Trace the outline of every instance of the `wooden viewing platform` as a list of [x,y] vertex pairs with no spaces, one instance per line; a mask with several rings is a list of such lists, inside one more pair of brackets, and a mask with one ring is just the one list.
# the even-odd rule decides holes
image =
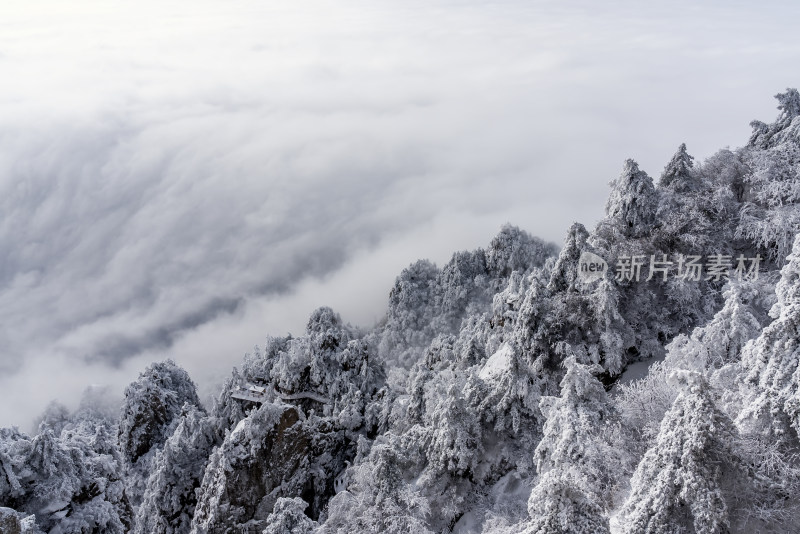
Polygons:
[[[232,398],[259,403],[263,403],[271,399],[268,394],[266,388],[247,383],[246,387],[238,386],[231,395]],[[314,392],[302,392],[290,394],[285,394],[275,390],[275,395],[283,400],[287,400],[310,399],[323,404],[330,404],[330,399]]]
[[268,400],[266,393],[266,388],[259,386],[248,384],[248,387],[244,387],[238,386],[231,395],[232,398],[254,402],[262,403]]

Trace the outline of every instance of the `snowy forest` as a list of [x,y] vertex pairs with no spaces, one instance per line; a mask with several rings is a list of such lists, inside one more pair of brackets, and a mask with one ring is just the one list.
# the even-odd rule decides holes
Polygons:
[[[385,317],[371,329],[353,327],[327,306],[311,312],[304,335],[266,338],[231,373],[211,405],[202,403],[190,376],[172,361],[155,362],[125,389],[122,406],[109,402],[102,390],[88,389],[77,411],[54,402],[40,417],[36,436],[11,428],[0,429],[0,533],[260,534],[452,533],[469,534],[638,534],[797,533],[800,520],[800,92],[790,89],[777,95],[779,115],[773,123],[754,121],[752,136],[741,149],[723,149],[698,162],[683,143],[658,176],[652,177],[630,159],[611,183],[605,217],[592,229],[573,223],[560,249],[514,226],[505,225],[485,249],[457,252],[443,267],[421,259],[401,272],[389,292]],[[587,276],[581,258],[589,252],[608,266]]]

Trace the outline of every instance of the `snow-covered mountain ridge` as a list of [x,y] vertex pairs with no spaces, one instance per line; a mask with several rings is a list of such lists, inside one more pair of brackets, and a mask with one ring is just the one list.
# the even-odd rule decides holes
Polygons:
[[[75,413],[54,404],[43,416],[36,436],[0,428],[0,533],[225,533],[282,534],[388,532],[579,534],[621,532],[625,534],[795,532],[800,509],[800,93],[791,88],[778,96],[780,114],[772,124],[754,121],[752,136],[743,148],[721,150],[703,162],[695,162],[683,144],[655,182],[630,159],[611,186],[605,217],[592,231],[575,222],[560,249],[513,226],[505,226],[484,250],[458,252],[441,268],[423,259],[402,270],[390,292],[386,318],[370,330],[347,325],[330,307],[314,310],[301,337],[270,337],[233,371],[212,406],[202,406],[189,375],[171,361],[154,363],[127,388],[122,409],[112,411],[91,390]],[[588,252],[608,265],[598,276],[587,276],[579,258]],[[651,361],[645,376],[631,380],[625,369]],[[250,395],[236,394],[249,384],[259,388]]]

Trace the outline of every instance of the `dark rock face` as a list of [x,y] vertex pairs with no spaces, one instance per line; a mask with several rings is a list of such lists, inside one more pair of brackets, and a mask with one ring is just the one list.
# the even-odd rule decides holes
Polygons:
[[271,432],[263,436],[260,441],[252,444],[254,455],[234,460],[231,464],[233,472],[226,481],[225,489],[229,499],[230,506],[241,508],[245,516],[255,519],[265,519],[271,512],[277,497],[274,493],[281,483],[291,479],[294,472],[298,470],[309,453],[309,437],[298,424],[299,418],[297,409],[285,409]]
[[297,406],[285,404],[265,404],[242,421],[226,438],[223,444],[212,454],[204,476],[192,525],[192,532],[212,534],[235,533],[260,534],[266,526],[266,521],[279,498],[300,495],[309,505],[306,514],[315,520],[334,493],[333,481],[335,476],[344,469],[346,460],[352,460],[356,446],[345,437],[346,432],[336,428],[324,419],[306,418]]
[[301,413],[294,406],[266,404],[246,419],[228,436],[223,444],[212,456],[206,471],[193,523],[194,531],[212,534],[229,532],[260,533],[264,527],[263,522],[269,516],[277,499],[281,496],[301,494],[306,470],[302,468],[307,464],[311,449],[311,437],[301,422]]

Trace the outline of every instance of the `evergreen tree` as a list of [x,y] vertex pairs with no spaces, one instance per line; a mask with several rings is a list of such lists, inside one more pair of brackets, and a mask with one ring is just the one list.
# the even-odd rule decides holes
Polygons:
[[619,465],[609,455],[611,449],[603,444],[603,432],[610,429],[611,411],[603,386],[591,373],[600,371],[600,367],[578,364],[573,356],[565,361],[567,371],[561,383],[561,395],[557,397],[543,397],[539,403],[546,418],[542,438],[533,455],[540,477],[528,500],[528,509],[532,520],[525,530],[525,534],[559,534],[592,532],[601,533],[608,532],[608,520],[604,513],[603,504],[607,498],[610,486],[609,467]]
[[607,518],[601,506],[584,492],[581,487],[580,476],[576,476],[568,469],[559,469],[545,473],[531,493],[529,501],[529,513],[532,519],[525,527],[521,534],[606,534],[610,532]]
[[694,329],[690,335],[678,335],[668,346],[667,362],[674,368],[690,369],[700,371],[719,368],[728,363],[739,360],[743,348],[748,341],[758,336],[762,327],[755,301],[759,298],[758,289],[754,283],[730,281],[724,292],[725,301],[722,307],[706,326]]
[[504,279],[510,276],[512,272],[516,271],[523,275],[529,273],[533,268],[541,267],[548,258],[557,255],[558,249],[553,243],[547,243],[515,226],[507,224],[502,227],[500,231],[491,241],[485,253],[487,269],[490,276],[496,279]]
[[230,377],[227,378],[223,384],[220,392],[214,400],[211,413],[221,428],[233,428],[246,416],[243,404],[231,397],[235,390],[243,384],[243,377],[237,368],[234,368]]
[[431,511],[426,499],[413,489],[404,479],[404,473],[408,472],[412,462],[402,454],[403,448],[397,436],[389,434],[372,446],[368,457],[353,467],[351,481],[347,491],[340,492],[330,501],[327,519],[319,530],[319,534],[351,534],[355,532],[378,532],[390,534],[406,534],[410,532],[422,534],[431,534],[426,521]]
[[749,142],[749,146],[764,149],[770,148],[783,141],[786,136],[786,131],[792,124],[795,118],[800,116],[800,94],[796,88],[787,88],[786,92],[776,94],[775,97],[779,103],[778,108],[781,112],[779,116],[775,122],[769,125],[759,121],[752,121],[751,124],[754,130]]
[[694,166],[694,157],[688,154],[685,143],[682,143],[675,154],[665,168],[660,178],[659,183],[660,187],[669,187],[672,191],[683,192],[691,190],[696,186],[694,177],[692,175],[692,169]]
[[752,241],[768,255],[770,259],[779,262],[789,253],[795,236],[800,230],[800,154],[800,111],[800,93],[795,89],[787,89],[786,93],[776,95],[781,113],[774,123],[766,125],[757,121],[753,123],[755,130],[749,146],[742,152],[749,171],[745,178],[745,184],[748,190],[747,201],[741,209],[739,223],[736,230],[738,236]]
[[777,302],[769,312],[775,320],[762,331],[759,337],[745,347],[742,356],[742,365],[746,374],[746,389],[745,408],[737,421],[749,430],[773,435],[781,439],[796,442],[800,426],[800,375],[797,371],[800,361],[800,234],[795,240],[793,250],[781,272],[781,278],[776,287]]
[[71,415],[69,410],[63,404],[56,401],[51,401],[42,414],[37,427],[47,427],[55,436],[60,436],[61,432],[71,421]]
[[569,230],[565,240],[564,246],[559,254],[552,272],[548,286],[548,290],[552,293],[573,290],[574,292],[577,278],[579,265],[578,265],[581,254],[586,248],[586,242],[589,235],[585,227],[579,223],[573,223]]
[[105,426],[101,424],[96,426],[86,420],[77,425],[68,422],[59,438],[43,423],[40,433],[32,440],[23,434],[0,432],[0,481],[5,480],[7,484],[0,483],[0,502],[27,514],[35,514],[36,525],[46,531],[67,533],[96,532],[122,534],[129,531],[131,524],[131,512],[122,478],[121,458]]
[[423,348],[433,336],[430,325],[434,315],[435,287],[440,270],[428,260],[420,260],[402,271],[390,292],[386,324],[383,331],[380,349],[381,356],[389,362],[397,362],[406,367],[411,367],[421,353]]
[[560,384],[561,392],[559,397],[541,397],[540,407],[546,419],[543,429],[543,436],[534,453],[538,473],[543,474],[562,465],[570,465],[577,468],[586,478],[587,487],[593,495],[601,493],[604,476],[602,467],[604,452],[599,444],[604,430],[610,427],[612,413],[602,383],[592,374],[602,372],[601,367],[579,364],[573,356],[564,361],[566,372]]
[[633,476],[631,494],[622,509],[623,533],[629,534],[721,534],[728,531],[728,510],[720,484],[721,471],[729,461],[730,455],[726,444],[731,440],[732,424],[716,407],[710,395],[708,385],[698,372],[676,371],[671,378],[675,385],[682,389],[672,406],[663,419],[655,444],[646,452]]
[[221,440],[214,430],[215,422],[213,418],[205,416],[194,407],[187,403],[184,407],[177,427],[155,459],[153,465],[153,471],[148,480],[142,502],[137,513],[134,533],[139,534],[188,534],[197,499],[197,491],[201,484],[206,464],[214,446],[218,444]]
[[293,498],[279,498],[276,502],[272,513],[267,520],[267,525],[261,534],[311,534],[316,527],[316,523],[303,513],[309,505],[299,497]]
[[27,458],[26,464],[30,470],[28,482],[30,489],[23,509],[35,513],[40,526],[47,530],[55,526],[60,518],[66,515],[73,497],[81,487],[81,473],[82,463],[76,464],[69,450],[53,433],[49,428],[44,428],[42,432],[33,439],[30,453]]
[[633,345],[634,333],[621,313],[619,308],[620,294],[613,282],[606,278],[601,281],[591,295],[591,307],[595,324],[593,325],[599,335],[598,347],[599,351],[598,361],[609,374],[616,376],[621,373],[626,363],[625,358],[626,347]]
[[448,474],[459,476],[472,477],[482,456],[482,439],[480,422],[477,415],[463,395],[464,386],[454,379],[449,385],[443,395],[437,395],[437,405],[429,407],[426,419],[427,427],[433,429],[427,455],[429,463],[428,469],[439,475]]
[[629,158],[625,163],[620,177],[611,182],[612,190],[607,203],[606,210],[607,216],[617,221],[623,234],[628,237],[642,237],[648,234],[653,229],[657,207],[657,194],[654,188],[652,180],[645,172],[640,170],[637,163]]

